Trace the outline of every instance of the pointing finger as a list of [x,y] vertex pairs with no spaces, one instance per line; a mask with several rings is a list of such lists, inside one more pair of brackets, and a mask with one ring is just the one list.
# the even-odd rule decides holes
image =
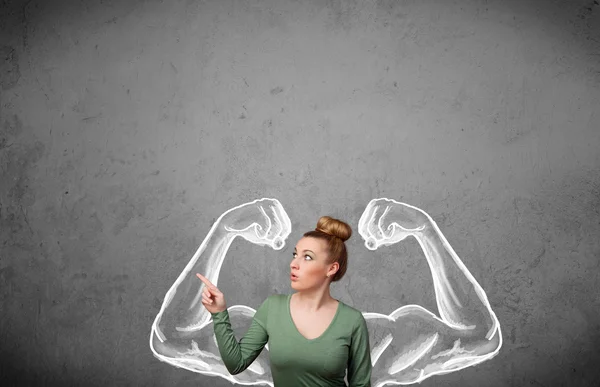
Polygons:
[[212,288],[216,288],[207,278],[202,275],[198,273],[196,273],[196,275],[207,287]]

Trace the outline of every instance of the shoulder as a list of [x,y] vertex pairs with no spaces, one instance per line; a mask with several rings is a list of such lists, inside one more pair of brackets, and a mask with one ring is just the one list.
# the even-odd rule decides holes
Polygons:
[[285,294],[274,294],[269,296],[263,301],[262,305],[269,308],[275,308],[279,306],[282,306],[287,304],[287,300],[289,295]]
[[278,316],[284,313],[287,303],[285,302],[287,295],[274,294],[276,295],[271,295],[266,298],[259,307],[254,315],[254,319],[257,320],[265,329],[268,325],[269,319],[278,318]]
[[341,301],[339,301],[341,305],[344,315],[344,319],[352,324],[353,330],[361,327],[366,326],[366,322],[362,312],[355,308]]
[[363,315],[362,312],[355,308],[343,302],[344,301],[339,301],[346,315],[351,316],[357,319],[363,319]]

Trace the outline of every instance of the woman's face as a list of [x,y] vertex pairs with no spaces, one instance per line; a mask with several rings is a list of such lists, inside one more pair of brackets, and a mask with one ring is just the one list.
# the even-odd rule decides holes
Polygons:
[[291,287],[296,290],[306,290],[321,287],[327,280],[327,274],[330,273],[330,269],[336,265],[328,263],[328,255],[326,242],[322,240],[310,237],[302,237],[299,241],[294,249],[290,266],[291,272]]

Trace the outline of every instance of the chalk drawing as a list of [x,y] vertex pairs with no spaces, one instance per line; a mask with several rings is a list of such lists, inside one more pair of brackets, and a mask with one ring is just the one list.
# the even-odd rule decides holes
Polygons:
[[[160,310],[152,326],[150,345],[155,357],[175,366],[206,375],[220,376],[232,382],[240,384],[267,384],[273,386],[268,359],[264,350],[248,369],[237,375],[230,375],[221,359],[213,329],[211,315],[201,303],[201,297],[204,284],[196,278],[196,273],[201,273],[217,287],[220,270],[226,254],[235,237],[241,237],[254,244],[271,247],[276,250],[282,249],[291,231],[291,222],[281,203],[277,199],[263,198],[233,208],[227,211],[216,220],[203,242],[167,293]],[[243,334],[249,325],[255,313],[255,309],[242,305],[228,307],[232,327],[237,335]]]
[[416,239],[423,251],[431,271],[439,316],[418,305],[404,305],[388,315],[377,313],[363,313],[369,330],[373,368],[372,377],[373,386],[416,384],[431,376],[453,372],[478,364],[495,356],[501,348],[502,340],[499,321],[491,308],[485,293],[450,245],[433,219],[424,211],[416,207],[387,198],[378,198],[369,202],[359,220],[358,231],[370,251],[400,242],[410,236]]
[[[369,331],[373,369],[372,376],[373,386],[416,384],[431,376],[449,373],[478,364],[495,356],[502,345],[500,326],[483,290],[454,251],[432,218],[420,208],[385,198],[370,201],[359,220],[358,231],[370,251],[400,242],[410,236],[416,238],[424,253],[432,273],[439,317],[419,305],[404,305],[388,315],[371,312],[363,312]],[[266,353],[262,352],[247,370],[235,375],[229,374],[220,357],[210,314],[201,304],[201,295],[204,284],[195,277],[195,272],[203,273],[216,286],[225,254],[235,237],[240,236],[250,242],[280,250],[291,232],[291,222],[279,200],[264,198],[231,209],[219,217],[188,264],[167,293],[161,308],[152,326],[150,345],[155,357],[172,365],[205,375],[218,376],[237,384],[274,386]],[[256,311],[249,306],[235,305],[228,308],[231,324],[237,337],[243,336]]]

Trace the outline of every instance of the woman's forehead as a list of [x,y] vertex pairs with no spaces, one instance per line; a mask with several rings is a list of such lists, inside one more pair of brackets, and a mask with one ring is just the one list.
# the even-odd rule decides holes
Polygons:
[[316,238],[308,237],[302,237],[298,242],[295,247],[299,251],[310,250],[316,253],[323,252],[325,247],[325,241]]

